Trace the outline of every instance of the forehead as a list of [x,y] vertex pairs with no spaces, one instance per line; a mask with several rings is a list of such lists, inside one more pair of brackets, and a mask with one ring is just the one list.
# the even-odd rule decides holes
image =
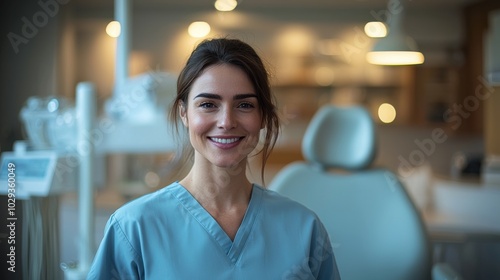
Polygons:
[[238,94],[252,93],[257,94],[251,81],[247,74],[239,67],[229,64],[218,64],[207,67],[195,81],[194,81],[189,95],[191,100],[196,94],[203,93],[211,93],[223,96],[232,96]]

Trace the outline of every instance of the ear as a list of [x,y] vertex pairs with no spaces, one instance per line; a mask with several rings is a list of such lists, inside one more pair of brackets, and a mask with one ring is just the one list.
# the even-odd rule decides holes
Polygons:
[[178,107],[179,115],[185,127],[188,127],[187,110],[186,106],[182,100],[179,104],[179,109]]

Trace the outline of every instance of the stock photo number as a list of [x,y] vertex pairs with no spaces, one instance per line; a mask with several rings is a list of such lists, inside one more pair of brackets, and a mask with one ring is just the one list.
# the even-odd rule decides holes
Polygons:
[[8,271],[14,273],[16,272],[16,224],[17,220],[16,213],[16,197],[15,193],[16,189],[16,167],[14,163],[7,163],[7,187],[8,185],[7,194],[7,212],[6,224],[8,231],[7,244],[8,242],[7,248],[8,247],[6,256],[7,256]]

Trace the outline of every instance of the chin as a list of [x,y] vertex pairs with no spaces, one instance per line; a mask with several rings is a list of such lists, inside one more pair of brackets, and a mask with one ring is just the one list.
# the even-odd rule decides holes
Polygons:
[[242,165],[242,161],[246,160],[244,159],[239,159],[235,160],[217,160],[212,162],[214,165],[220,168],[232,169],[236,169],[238,168]]

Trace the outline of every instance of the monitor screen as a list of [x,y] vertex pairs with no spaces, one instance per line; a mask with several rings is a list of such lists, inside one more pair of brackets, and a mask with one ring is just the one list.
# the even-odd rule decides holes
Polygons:
[[15,174],[16,178],[33,179],[43,179],[47,174],[50,162],[50,158],[14,158],[4,157],[2,161],[0,173],[0,178],[3,180],[7,179],[8,173],[9,173],[8,168],[9,163],[13,163],[15,165],[15,169],[13,173]]

